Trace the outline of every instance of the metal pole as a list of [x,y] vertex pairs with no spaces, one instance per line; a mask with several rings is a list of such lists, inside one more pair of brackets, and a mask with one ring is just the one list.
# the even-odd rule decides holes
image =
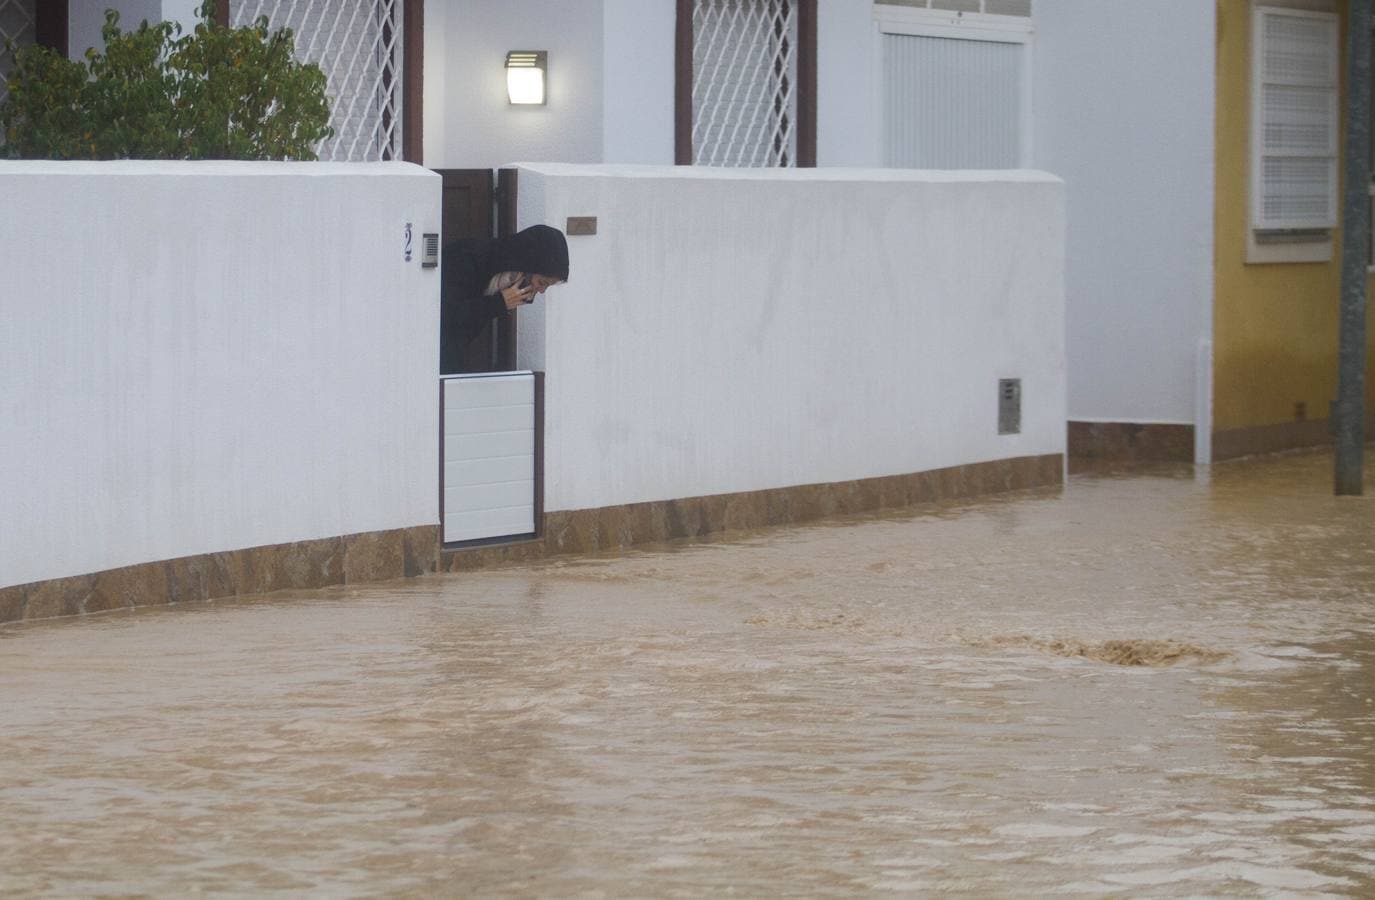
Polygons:
[[1370,91],[1372,35],[1371,0],[1349,0],[1343,229],[1338,394],[1336,403],[1335,488],[1336,495],[1360,495],[1363,491],[1363,469],[1367,268],[1369,251],[1370,217]]

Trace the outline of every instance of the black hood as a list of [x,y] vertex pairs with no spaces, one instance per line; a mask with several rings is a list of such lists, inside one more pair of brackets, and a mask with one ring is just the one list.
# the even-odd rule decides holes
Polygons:
[[569,271],[569,260],[566,240],[562,232],[553,227],[541,224],[529,227],[515,234],[496,239],[492,242],[487,260],[487,268],[493,273],[512,271],[543,275],[567,282]]

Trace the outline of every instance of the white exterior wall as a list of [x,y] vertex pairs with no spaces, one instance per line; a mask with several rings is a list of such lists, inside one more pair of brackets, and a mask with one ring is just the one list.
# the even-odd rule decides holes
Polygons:
[[[1213,256],[1214,4],[1190,0],[1121,4],[1089,0],[1036,0],[1031,56],[1030,114],[1026,122],[1032,164],[1065,180],[1068,206],[1067,274],[1070,419],[1148,423],[1201,423],[1200,436],[1208,431],[1206,346],[1211,334],[1211,260]],[[487,109],[464,112],[474,131],[492,135],[483,153],[464,156],[455,138],[432,165],[495,165],[515,158],[665,164],[672,161],[672,61],[674,57],[674,5],[667,0],[607,0],[572,4],[529,1],[517,12],[491,12],[490,19],[520,23],[521,34],[553,21],[561,29],[586,31],[601,13],[601,34],[581,38],[584,49],[600,42],[605,64],[601,107],[592,93],[577,96],[576,125],[559,125],[570,137],[563,145],[529,148],[505,120],[554,124],[559,110],[510,110],[499,90],[499,66],[486,66],[494,85]],[[881,43],[870,0],[826,0],[818,5],[818,163],[823,166],[879,166],[881,154]],[[458,4],[450,9],[444,34],[468,33],[467,42],[444,51],[449,60],[477,54],[473,47],[496,30]],[[599,153],[580,137],[588,128],[601,134]],[[448,102],[447,133],[460,106]],[[551,62],[551,85],[561,79]]]
[[[427,0],[426,5],[424,164],[436,168],[494,168],[518,159],[599,162],[603,155],[603,47],[602,0],[559,2],[548,0]],[[547,104],[543,106],[512,106],[507,100],[504,61],[510,50],[548,50]],[[666,102],[672,105],[671,88]]]
[[[881,476],[1064,451],[1063,186],[1041,172],[921,173],[880,170],[732,170],[534,165],[520,171],[520,224],[562,224],[568,215],[597,215],[598,235],[570,238],[570,280],[520,315],[519,367],[546,370],[545,508],[561,510]],[[997,435],[997,381],[1006,377],[1023,378],[1023,433]]]
[[[1030,129],[1033,165],[1064,179],[1068,212],[1066,291],[1068,324],[1069,419],[1148,423],[1203,423],[1200,433],[1209,431],[1211,416],[1203,386],[1209,375],[1200,349],[1211,339],[1212,296],[1215,4],[1186,0],[1125,4],[1088,0],[1035,0]],[[818,162],[822,165],[875,165],[881,156],[881,50],[869,0],[830,0],[819,4]]]
[[[497,166],[515,159],[671,165],[674,160],[675,3],[669,0],[526,0],[515,9],[476,1],[432,2],[426,3],[425,163],[436,168]],[[877,35],[871,0],[826,0],[818,5],[818,164],[824,166],[874,166],[880,164]],[[513,109],[507,104],[500,60],[509,49],[549,49],[551,106],[544,109]],[[600,34],[589,35],[589,28],[599,23]],[[562,90],[557,105],[551,92]]]
[[[1067,264],[1069,417],[1076,420],[1200,424],[1199,436],[1211,430],[1208,345],[1211,339],[1212,289],[1215,4],[1190,0],[1121,4],[1090,0],[1036,0],[1029,127],[1032,164],[1065,179],[1068,205]],[[523,158],[564,162],[671,163],[673,151],[673,3],[668,0],[524,0],[511,4],[434,1],[426,8],[426,164],[435,167],[488,167]],[[882,161],[881,46],[870,0],[826,0],[818,5],[818,160],[821,166],[871,166]],[[513,108],[505,100],[502,60],[506,49],[550,50],[550,104],[540,108]],[[129,8],[158,5],[154,0],[121,0]]]
[[[440,167],[479,165],[499,165],[514,159],[671,165],[674,161],[675,3],[670,0],[580,0],[575,5],[558,0],[528,1],[516,26],[490,27],[486,19],[503,20],[484,4],[428,3],[426,9],[425,164]],[[825,0],[818,8],[818,66],[826,74],[818,84],[818,163],[829,166],[869,166],[878,164],[876,38],[870,0]],[[508,49],[547,49],[526,34],[546,32],[544,25],[532,30],[531,23],[554,22],[558,33],[573,29],[581,36],[578,43],[559,52],[575,54],[581,67],[583,56],[595,49],[601,53],[600,96],[589,95],[585,80],[567,98],[576,107],[573,144],[566,148],[556,139],[527,146],[527,130],[562,132],[570,123],[555,110],[511,110],[505,100],[503,74],[490,66],[465,80],[468,85],[491,81],[487,87],[474,92],[456,73],[473,69],[461,60],[476,54],[489,58]],[[600,154],[588,154],[586,125],[600,127]],[[601,36],[589,42],[584,33],[601,5]],[[482,144],[468,147],[465,131],[489,130]],[[555,52],[550,49],[551,85],[567,76],[555,70]],[[468,32],[466,44],[453,45],[455,34]],[[499,31],[510,33],[511,46],[501,45]],[[477,41],[486,41],[486,51],[475,50]]]
[[107,8],[115,10],[120,14],[120,28],[124,31],[135,30],[143,19],[154,23],[163,19],[163,2],[159,0],[70,0],[68,25],[69,57],[83,61],[86,50],[92,47],[103,50],[104,44],[101,33]]
[[818,5],[817,40],[817,162],[819,166],[875,167],[882,165],[881,122],[882,79],[879,33],[874,20],[872,0],[819,0]]
[[161,14],[164,19],[174,21],[181,25],[184,34],[192,32],[200,20],[196,13],[197,9],[202,5],[203,0],[163,0]]
[[1215,3],[1192,0],[1153,0],[1149,3],[1104,3],[1099,0],[1037,0],[1034,58],[1035,164],[1064,178],[1069,212],[1066,273],[1069,362],[1069,417],[1076,420],[1199,424],[1201,433],[1212,428],[1205,392],[1195,390],[1211,373],[1198,371],[1199,345],[1211,338],[1212,315]]
[[603,146],[602,162],[616,163],[673,165],[675,153],[674,114],[676,5],[671,2],[647,2],[643,0],[604,0],[603,23],[605,56]]
[[180,25],[184,34],[191,32],[199,20],[195,13],[204,0],[70,0],[68,29],[69,57],[82,60],[87,49],[93,47],[104,48],[101,32],[107,8],[120,12],[120,27],[122,31],[133,31],[145,20],[154,23],[164,20],[174,21]]
[[[187,555],[437,523],[437,449],[438,271],[419,268],[420,233],[439,230],[439,177],[407,164],[101,162],[97,163],[0,162],[0,271],[5,272],[0,312],[0,587]],[[416,254],[408,264],[403,257],[404,223],[413,222]]]

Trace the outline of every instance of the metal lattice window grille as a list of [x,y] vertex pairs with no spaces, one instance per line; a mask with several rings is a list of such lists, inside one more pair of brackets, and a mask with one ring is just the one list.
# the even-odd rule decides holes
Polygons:
[[3,103],[7,95],[5,79],[12,69],[14,61],[12,53],[6,48],[11,45],[16,48],[34,42],[36,31],[36,0],[0,0],[0,103]]
[[370,161],[402,158],[402,0],[237,0],[231,5],[232,25],[239,27],[251,24],[259,16],[267,16],[270,29],[290,27],[295,34],[297,59],[318,64],[326,75],[334,136],[318,145],[317,152],[321,160]]
[[692,146],[695,165],[756,167],[796,165],[797,41],[798,18],[796,0],[697,0],[693,13]]

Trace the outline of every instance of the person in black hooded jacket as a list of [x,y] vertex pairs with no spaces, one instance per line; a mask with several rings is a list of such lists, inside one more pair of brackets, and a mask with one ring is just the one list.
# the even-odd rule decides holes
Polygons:
[[443,252],[443,296],[441,300],[441,375],[461,372],[465,347],[491,321],[524,304],[532,302],[549,287],[567,280],[569,267],[566,238],[558,229],[545,225],[534,225],[515,234],[495,239],[459,240],[446,245]]

